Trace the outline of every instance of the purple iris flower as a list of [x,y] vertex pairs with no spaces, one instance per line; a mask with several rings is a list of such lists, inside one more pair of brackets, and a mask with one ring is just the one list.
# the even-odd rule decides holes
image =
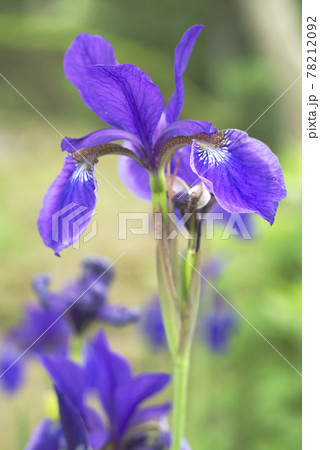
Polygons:
[[[256,213],[273,224],[278,202],[287,195],[280,165],[277,158],[265,144],[249,137],[245,132],[231,129],[222,131],[212,128],[210,122],[187,120],[177,121],[182,109],[184,97],[183,75],[196,40],[202,29],[201,25],[195,25],[186,31],[175,51],[174,69],[175,91],[165,107],[160,90],[142,70],[133,64],[117,64],[112,46],[100,36],[80,34],[71,45],[64,58],[64,67],[66,76],[78,90],[84,103],[103,121],[113,127],[94,132],[78,139],[65,138],[62,142],[62,150],[68,152],[61,172],[46,193],[38,221],[40,234],[45,244],[54,250],[56,254],[76,241],[85,230],[93,214],[96,202],[97,184],[94,175],[95,165],[103,154],[120,154],[120,175],[129,188],[142,198],[150,199],[149,177],[157,177],[171,160],[172,173],[177,165],[177,175],[190,184],[202,181],[223,208],[230,212],[245,213]],[[113,143],[122,140],[123,146]]]
[[80,277],[68,283],[62,291],[54,292],[49,291],[49,275],[40,275],[34,278],[33,285],[39,300],[40,304],[27,307],[24,318],[19,325],[9,330],[4,340],[0,354],[0,366],[1,374],[6,372],[1,378],[3,388],[9,392],[14,392],[23,383],[25,362],[28,357],[37,354],[59,354],[64,355],[68,353],[71,337],[77,333],[81,333],[92,321],[101,321],[118,326],[137,321],[140,316],[140,310],[135,307],[127,308],[120,305],[114,305],[107,302],[109,286],[114,277],[114,271],[110,262],[106,259],[95,257],[89,257],[83,263]]
[[[83,366],[77,364],[64,357],[51,355],[43,358],[43,364],[51,377],[57,394],[60,413],[60,423],[55,422],[45,419],[37,428],[26,447],[26,450],[38,450],[43,449],[58,450],[65,448],[72,450],[79,449],[85,449],[144,450],[164,450],[169,448],[170,438],[165,420],[170,407],[170,403],[144,407],[143,402],[161,391],[170,381],[170,375],[159,373],[147,373],[134,376],[128,363],[124,358],[111,350],[103,333],[99,332],[87,348],[86,360]],[[92,408],[87,405],[87,397],[94,395],[101,404],[103,414],[99,414]]]
[[218,298],[212,305],[212,310],[205,318],[203,322],[203,332],[205,341],[210,349],[214,352],[220,354],[225,352],[228,348],[231,336],[235,331],[237,327],[237,323],[233,311],[221,302]]
[[49,278],[45,275],[37,277],[34,282],[34,286],[43,306],[49,310],[57,310],[61,313],[66,312],[66,316],[73,326],[76,332],[82,332],[91,322],[96,320],[120,326],[130,322],[134,322],[138,320],[140,316],[140,310],[136,307],[129,308],[107,302],[109,287],[114,278],[114,270],[111,261],[97,256],[85,259],[82,265],[82,273],[78,278],[69,282],[61,291],[53,292],[49,291]]

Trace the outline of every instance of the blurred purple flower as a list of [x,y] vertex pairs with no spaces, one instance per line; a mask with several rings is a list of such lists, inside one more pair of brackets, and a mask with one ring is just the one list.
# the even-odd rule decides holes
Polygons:
[[[177,175],[192,185],[201,181],[215,197],[218,203],[227,211],[238,213],[257,213],[272,224],[280,200],[286,196],[285,184],[278,159],[265,144],[248,136],[245,132],[233,129],[218,131],[210,122],[186,120],[178,121],[183,106],[184,94],[183,76],[196,40],[203,27],[197,24],[187,30],[175,50],[174,69],[175,91],[165,107],[160,91],[147,74],[133,64],[117,64],[112,46],[101,37],[84,34],[78,35],[66,53],[64,60],[65,75],[78,90],[84,102],[102,120],[112,127],[94,132],[78,139],[64,138],[61,145],[62,150],[68,152],[62,171],[49,188],[44,198],[38,221],[39,232],[45,244],[54,250],[56,254],[78,240],[90,221],[96,204],[97,188],[94,170],[99,158],[106,154],[120,154],[120,175],[129,188],[142,198],[150,199],[149,173],[156,175],[172,158],[171,171],[177,166]],[[124,140],[124,147],[112,142]]]
[[[123,357],[112,351],[102,332],[99,332],[87,348],[86,359],[84,366],[80,366],[64,357],[51,355],[43,358],[43,363],[52,379],[57,395],[60,413],[60,424],[45,419],[37,428],[26,447],[26,450],[38,450],[46,448],[54,450],[65,448],[72,450],[79,448],[85,450],[90,448],[95,449],[114,448],[118,450],[164,450],[169,448],[170,438],[165,420],[170,407],[169,403],[152,406],[142,406],[143,402],[161,391],[170,382],[170,375],[158,373],[147,373],[134,376],[128,363]],[[97,397],[102,405],[103,417],[86,404],[86,398],[89,394]]]
[[24,379],[24,369],[26,360],[31,356],[39,353],[44,354],[48,353],[63,354],[67,353],[69,346],[69,341],[72,331],[70,323],[64,319],[58,320],[59,315],[59,311],[48,311],[38,307],[30,306],[25,309],[25,314],[24,318],[20,324],[10,330],[5,337],[2,346],[0,358],[1,382],[3,389],[10,393],[15,392],[21,385]]
[[227,305],[224,305],[220,299],[216,299],[213,303],[212,310],[203,320],[203,335],[206,343],[211,350],[216,353],[223,353],[227,351],[231,336],[236,331],[237,323],[234,314]]
[[[118,326],[137,321],[140,316],[140,310],[135,307],[128,308],[108,303],[108,288],[114,277],[114,271],[109,260],[96,257],[86,258],[83,263],[80,277],[68,283],[62,291],[54,292],[49,291],[49,283],[50,279],[48,275],[40,275],[34,278],[33,285],[41,305],[27,307],[22,322],[17,326],[8,331],[5,337],[0,356],[0,365],[2,386],[7,392],[14,392],[22,383],[24,376],[24,363],[27,358],[35,354],[55,354],[66,355],[69,349],[70,339],[75,333],[81,333],[92,321],[101,321]],[[25,353],[22,359],[19,358]]]
[[143,312],[140,324],[141,331],[151,345],[153,349],[158,350],[165,348],[167,344],[165,330],[164,326],[159,298],[155,296],[147,302]]
[[77,332],[82,332],[90,322],[97,320],[119,326],[139,319],[140,313],[139,309],[135,307],[127,308],[120,305],[111,304],[107,301],[109,286],[114,278],[114,271],[112,263],[105,258],[95,257],[90,257],[85,260],[82,265],[82,273],[77,279],[70,281],[60,292],[51,292],[48,287],[49,283],[49,278],[45,275],[37,277],[34,281],[34,287],[44,307],[48,310],[57,310],[61,313],[66,312],[66,316]]

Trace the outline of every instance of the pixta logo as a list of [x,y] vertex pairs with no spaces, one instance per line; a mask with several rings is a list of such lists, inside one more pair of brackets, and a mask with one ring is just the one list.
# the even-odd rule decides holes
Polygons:
[[[97,214],[97,210],[88,210],[86,206],[81,206],[73,202],[72,202],[52,215],[52,241],[65,243],[69,245],[70,242],[74,242],[72,247],[76,249],[80,249],[80,243],[79,239],[81,234],[82,228],[93,217]],[[97,222],[95,219],[91,221],[91,229],[83,237],[83,244],[87,243],[87,242],[97,235]]]

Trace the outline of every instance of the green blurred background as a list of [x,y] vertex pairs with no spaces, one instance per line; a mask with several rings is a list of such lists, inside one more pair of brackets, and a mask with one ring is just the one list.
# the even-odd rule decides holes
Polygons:
[[[77,272],[80,260],[87,254],[99,253],[115,260],[125,251],[125,255],[116,263],[117,277],[111,291],[111,301],[140,305],[156,288],[153,237],[128,235],[128,241],[118,240],[118,212],[149,211],[149,205],[128,192],[117,175],[117,157],[109,157],[99,162],[99,170],[120,191],[124,198],[98,175],[97,236],[77,249],[64,250],[59,260],[42,242],[37,232],[36,221],[43,194],[62,166],[63,157],[59,148],[61,136],[79,137],[104,126],[97,117],[83,105],[76,90],[63,76],[62,56],[78,32],[101,34],[113,44],[118,61],[139,65],[158,84],[166,101],[173,90],[173,59],[174,49],[184,31],[194,23],[203,23],[205,28],[199,38],[185,77],[185,102],[182,119],[212,120],[218,128],[246,129],[300,76],[300,2],[291,0],[201,0],[193,1],[113,0],[50,1],[30,0],[1,0],[0,33],[1,73],[55,128],[50,127],[5,81],[0,80],[0,150],[1,154],[0,205],[1,288],[0,325],[2,334],[20,319],[24,303],[33,296],[29,281],[36,273],[51,272],[55,288]],[[273,227],[255,217],[255,237],[252,241],[221,240],[218,232],[214,241],[203,242],[203,257],[213,252],[227,259],[226,268],[217,285],[232,304],[300,371],[301,365],[301,292],[300,277],[301,235],[300,84],[299,79],[286,94],[252,126],[249,134],[266,142],[280,158],[289,194],[281,204]],[[195,345],[192,360],[187,435],[193,450],[295,450],[301,447],[300,409],[301,377],[240,317],[239,328],[232,340],[229,352],[221,356],[211,355],[198,341]],[[9,397],[0,392],[0,449],[22,449],[32,429],[44,415],[51,390],[50,382],[41,367],[34,363],[29,366],[26,385],[15,397]],[[131,359],[137,372],[144,370],[170,370],[167,355],[151,353],[135,327],[129,327],[124,330],[107,329],[111,344]]]

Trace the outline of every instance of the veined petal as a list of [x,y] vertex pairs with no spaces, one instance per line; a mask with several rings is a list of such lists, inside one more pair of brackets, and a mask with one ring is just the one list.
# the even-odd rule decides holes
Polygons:
[[65,75],[69,80],[79,91],[84,103],[91,108],[91,95],[86,82],[84,75],[86,68],[92,65],[99,64],[113,65],[117,64],[111,44],[102,37],[97,35],[89,35],[85,33],[80,33],[75,39],[67,51],[64,58],[64,65]]
[[185,32],[180,42],[176,48],[175,53],[174,69],[175,83],[176,88],[165,109],[165,113],[168,123],[176,121],[181,113],[184,97],[183,75],[188,63],[189,58],[192,52],[195,42],[203,27],[202,25],[194,25]]
[[277,158],[264,143],[248,136],[245,132],[233,129],[217,132],[207,139],[193,140],[190,162],[192,169],[215,196],[220,205],[229,212],[246,213],[256,213],[273,224],[279,201],[286,197],[286,189],[281,167]]
[[91,92],[90,103],[91,101],[91,107],[100,118],[111,126],[125,130],[136,135],[142,142],[147,147],[151,145],[152,137],[153,133],[162,113],[163,104],[163,100],[159,89],[144,72],[136,66],[128,64],[114,66],[98,65],[89,67],[86,72],[86,79]]
[[62,140],[61,145],[61,149],[70,153],[86,148],[108,143],[111,142],[121,140],[126,140],[135,142],[139,144],[139,141],[136,136],[126,131],[117,129],[103,129],[91,133],[84,136],[80,138],[72,138],[66,137]]
[[38,221],[38,226],[40,234],[45,244],[54,250],[56,254],[76,242],[84,232],[94,213],[96,202],[97,186],[92,167],[88,168],[86,163],[79,164],[69,155],[65,157],[65,162],[61,172],[49,188],[43,199],[43,205],[40,211]]

